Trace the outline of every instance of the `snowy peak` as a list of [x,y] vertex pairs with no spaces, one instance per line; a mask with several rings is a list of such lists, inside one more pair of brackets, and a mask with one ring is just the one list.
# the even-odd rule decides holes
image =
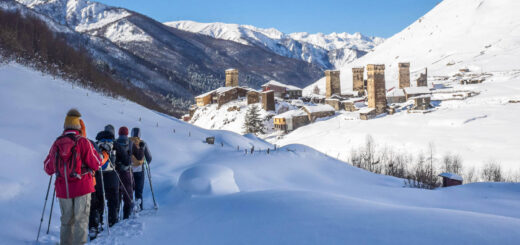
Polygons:
[[109,24],[131,15],[131,13],[125,9],[112,7],[99,3],[86,0],[15,0],[38,12],[44,14],[63,25],[66,25],[79,32],[85,32],[101,28]]
[[366,37],[359,33],[352,34],[346,33],[334,33],[327,35],[322,33],[312,34],[302,32],[298,33],[286,34],[274,28],[265,29],[256,27],[249,25],[244,25],[221,23],[202,23],[191,21],[166,22],[165,25],[186,31],[210,36],[215,38],[233,41],[246,45],[257,46],[264,48],[270,51],[283,56],[300,59],[310,63],[315,63],[326,69],[339,67],[369,52],[376,46],[382,43],[384,39],[376,37]]

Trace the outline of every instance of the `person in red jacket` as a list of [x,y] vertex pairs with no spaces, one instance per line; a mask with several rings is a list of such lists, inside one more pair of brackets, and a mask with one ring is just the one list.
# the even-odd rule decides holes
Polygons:
[[87,242],[89,214],[90,210],[90,196],[92,192],[95,192],[93,176],[95,171],[99,168],[101,160],[100,156],[93,145],[86,137],[85,127],[80,114],[76,109],[71,109],[67,114],[64,124],[64,133],[54,142],[44,163],[44,170],[49,175],[56,174],[55,188],[57,197],[59,201],[61,212],[60,244],[84,244]]

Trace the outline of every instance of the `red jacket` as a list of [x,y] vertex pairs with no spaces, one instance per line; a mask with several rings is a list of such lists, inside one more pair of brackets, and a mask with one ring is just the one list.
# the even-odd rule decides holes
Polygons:
[[[79,131],[73,130],[66,130],[62,135],[72,134],[77,137],[76,152],[76,166],[73,170],[80,175],[76,178],[67,175],[69,198],[73,198],[90,193],[95,192],[93,177],[87,170],[97,171],[100,166],[101,158],[90,141],[86,138],[79,135]],[[52,146],[46,159],[44,162],[44,169],[47,174],[51,175],[57,173],[56,166],[57,166],[56,157],[57,153],[68,159],[67,153],[72,160],[71,148],[73,147],[74,141],[68,137],[64,137],[56,140]],[[56,195],[59,198],[67,198],[67,191],[63,163],[58,166],[60,175],[55,180]],[[69,168],[67,172],[71,171]]]

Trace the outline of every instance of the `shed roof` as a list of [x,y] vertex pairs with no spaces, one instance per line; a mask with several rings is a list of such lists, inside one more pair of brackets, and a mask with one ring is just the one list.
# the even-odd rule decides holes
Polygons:
[[271,85],[280,87],[284,87],[288,90],[302,90],[301,88],[291,85],[285,84],[275,80],[270,80],[270,81],[262,85],[262,87],[270,86]]
[[430,89],[427,87],[406,87],[408,88],[404,88],[405,93],[408,94],[426,94],[431,93]]
[[292,118],[298,116],[307,116],[307,113],[300,109],[298,110],[291,110],[278,115],[273,118]]
[[392,90],[387,93],[387,97],[401,97],[405,96],[404,90],[402,89],[394,89]]
[[361,114],[364,114],[372,112],[376,110],[375,108],[364,107],[358,110],[360,111],[357,111]]
[[461,176],[457,175],[458,174],[444,172],[444,173],[439,174],[440,177],[443,177],[454,180],[463,181],[463,178]]
[[323,112],[330,111],[334,111],[335,113],[335,109],[331,106],[327,104],[321,104],[312,106],[309,105],[303,106],[309,113]]

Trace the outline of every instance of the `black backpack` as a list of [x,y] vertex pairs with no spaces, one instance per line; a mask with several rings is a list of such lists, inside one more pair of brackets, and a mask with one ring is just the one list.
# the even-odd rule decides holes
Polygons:
[[131,164],[131,160],[130,155],[131,157],[130,144],[130,140],[128,139],[124,139],[120,138],[116,140],[116,169],[120,170],[127,171],[130,169]]

